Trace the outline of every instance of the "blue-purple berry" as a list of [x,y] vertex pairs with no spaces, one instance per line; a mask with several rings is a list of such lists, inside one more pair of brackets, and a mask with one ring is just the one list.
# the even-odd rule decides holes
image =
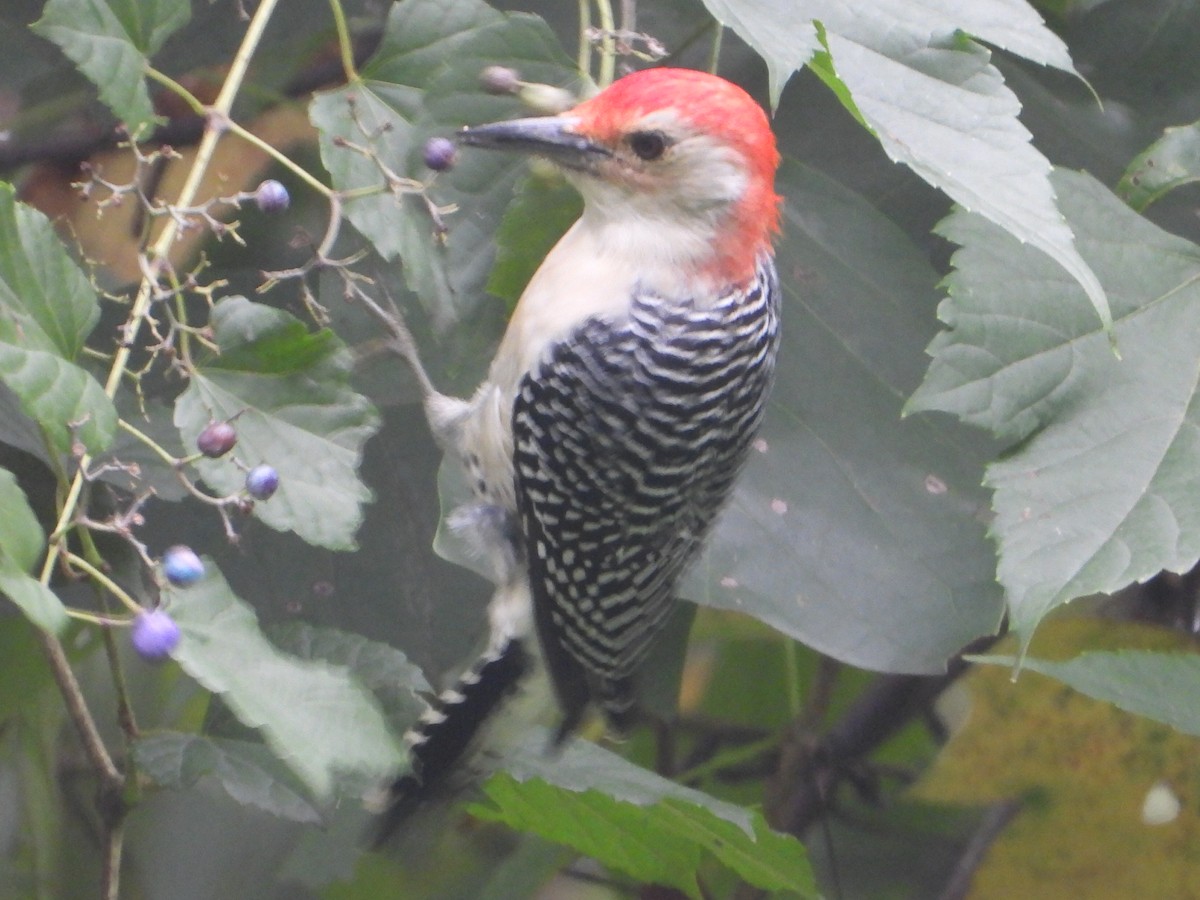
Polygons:
[[161,609],[154,609],[143,612],[136,617],[131,632],[131,641],[136,652],[144,659],[151,662],[160,662],[167,659],[180,640],[180,629],[168,613]]
[[426,166],[435,171],[445,171],[453,167],[457,157],[457,148],[452,141],[444,137],[432,137],[425,143],[423,157]]
[[218,458],[229,452],[237,442],[237,432],[230,422],[215,422],[210,424],[198,435],[196,443],[199,451],[206,456],[212,458]]
[[195,583],[203,577],[205,570],[204,564],[193,550],[183,545],[177,545],[169,548],[164,552],[162,559],[162,571],[169,582],[178,587],[185,587]]
[[275,493],[279,486],[279,476],[277,471],[271,466],[266,463],[255,467],[248,472],[245,481],[245,487],[250,496],[258,500],[267,500]]
[[269,179],[260,183],[255,193],[255,200],[260,210],[265,213],[274,213],[281,212],[287,209],[290,203],[290,196],[285,186],[277,180]]

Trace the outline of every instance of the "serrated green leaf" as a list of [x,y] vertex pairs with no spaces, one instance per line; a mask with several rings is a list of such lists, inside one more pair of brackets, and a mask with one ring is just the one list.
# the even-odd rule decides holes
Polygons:
[[254,612],[234,595],[212,562],[206,559],[207,575],[199,582],[184,589],[169,587],[164,590],[166,609],[180,627],[182,638],[172,655],[182,668],[206,688],[218,694],[244,725],[259,729],[272,749],[320,800],[329,800],[339,780],[348,779],[358,791],[402,768],[403,756],[374,698],[342,667],[285,655],[262,636]]
[[227,794],[237,802],[257,808],[284,819],[311,824],[321,823],[321,816],[303,794],[290,771],[264,745],[228,739],[210,738],[193,734],[168,732],[140,736],[132,745],[133,758],[139,770],[163,787],[179,789],[189,787],[205,776],[212,776]]
[[[320,131],[322,159],[336,188],[349,190],[384,184],[377,164],[361,153],[335,143],[340,138],[361,146],[370,143],[382,161],[400,176],[422,179],[430,175],[421,162],[420,145],[426,135],[457,130],[464,125],[509,116],[516,109],[512,99],[489,96],[478,84],[478,71],[490,63],[515,66],[528,79],[567,83],[575,74],[549,27],[537,17],[497,12],[479,0],[407,0],[393,7],[379,51],[363,68],[359,82],[315,97],[309,116]],[[473,160],[440,177],[429,191],[438,205],[470,204],[471,218],[450,215],[449,232],[444,246],[435,238],[434,224],[423,199],[412,195],[395,197],[389,192],[349,200],[345,214],[386,260],[401,258],[407,286],[416,293],[433,318],[436,330],[443,330],[476,307],[493,257],[489,242],[523,163],[495,154],[477,154]]]
[[986,216],[1009,233],[1048,254],[1083,286],[1102,323],[1111,329],[1111,313],[1103,287],[1077,249],[1073,234],[1057,207],[1049,179],[1050,163],[1030,142],[1030,134],[1018,119],[1020,104],[983,48],[963,39],[931,44],[928,37],[887,35],[864,42],[831,32],[826,42],[838,75],[850,90],[857,111],[864,118],[890,158],[908,165],[916,174],[966,208]]
[[599,790],[574,790],[533,779],[522,782],[502,772],[488,781],[484,789],[493,806],[473,805],[472,813],[487,820],[498,821],[566,845],[639,882],[674,887],[695,898],[702,897],[696,877],[705,859],[713,859],[732,870],[749,884],[771,890],[785,890],[803,897],[818,897],[815,882],[802,845],[794,839],[772,832],[758,814],[751,814],[754,824],[752,835],[704,807],[668,796],[645,805],[617,799]]
[[936,0],[915,4],[895,0],[853,8],[828,0],[802,0],[792,5],[789,16],[780,18],[778,6],[770,0],[703,0],[710,13],[722,24],[731,28],[762,56],[770,73],[772,106],[777,106],[782,89],[792,74],[807,62],[820,47],[813,22],[832,32],[858,36],[865,27],[879,33],[892,32],[929,36],[950,35],[959,30],[1032,61],[1072,73],[1076,72],[1064,42],[1041,21],[1034,8],[1022,0],[976,0],[966,4],[950,0]]
[[948,327],[928,348],[934,360],[910,407],[949,411],[1020,446],[987,469],[987,485],[995,490],[992,532],[1000,547],[999,578],[1006,591],[1013,629],[1026,641],[1047,611],[1080,595],[1112,591],[1163,570],[1188,571],[1200,555],[1200,511],[1196,506],[1200,452],[1196,439],[1200,330],[1200,249],[1138,217],[1101,185],[1085,175],[1059,171],[1053,180],[1081,249],[1115,299],[1116,333],[1124,359],[1118,361],[1076,286],[1046,260],[977,216],[957,211],[940,226],[941,233],[959,245],[940,316]]
[[9,560],[20,570],[30,570],[36,564],[45,548],[45,535],[13,473],[0,467],[0,508],[5,512],[0,518],[0,558]]
[[52,591],[35,578],[12,564],[6,557],[0,557],[0,593],[12,600],[33,623],[49,633],[60,633],[66,626],[68,619],[64,606]]
[[1200,694],[1200,655],[1189,653],[1166,653],[1147,650],[1087,651],[1073,658],[1059,661],[1031,657],[991,656],[974,656],[969,658],[971,662],[1025,669],[1051,677],[1090,697],[1109,702],[1126,711],[1165,723],[1186,734],[1200,737],[1200,708],[1195,700]]
[[361,684],[373,693],[381,704],[394,730],[401,731],[411,726],[429,706],[417,693],[432,693],[432,689],[421,670],[407,659],[403,653],[389,645],[335,629],[314,627],[305,623],[296,622],[270,629],[270,635],[274,642],[283,649],[303,659],[317,659],[347,668]]
[[[275,467],[280,477],[279,489],[269,500],[255,503],[255,515],[276,530],[293,531],[309,543],[334,549],[351,549],[371,492],[356,475],[363,443],[378,429],[378,416],[371,403],[348,387],[352,359],[340,340],[327,329],[311,334],[299,320],[285,312],[238,297],[228,297],[214,306],[211,322],[221,354],[202,362],[176,404],[175,421],[186,446],[194,446],[198,433],[212,421],[235,418],[239,441],[232,455],[250,468],[265,462]],[[241,490],[246,473],[229,458],[199,460],[196,464],[206,483],[228,495]]]
[[131,131],[136,132],[154,123],[155,117],[144,77],[151,56],[158,51],[169,36],[188,22],[191,12],[188,0],[49,0],[40,21],[31,26],[38,34],[55,42],[88,79],[96,84],[101,98]]
[[[934,0],[918,4],[896,0],[862,6],[824,0],[800,0],[783,19],[771,0],[703,0],[714,16],[732,27],[765,58],[771,74],[772,105],[776,104],[786,78],[819,49],[814,20],[834,68],[823,65],[819,74],[875,134],[889,157],[912,168],[919,176],[967,208],[987,216],[1009,232],[1050,255],[1082,284],[1102,321],[1111,329],[1111,312],[1102,286],[1080,255],[1056,205],[1049,181],[1050,162],[1030,144],[1030,134],[1018,119],[1020,104],[990,60],[989,52],[961,35],[969,34],[1038,63],[1076,73],[1065,45],[1023,0],[983,0],[966,4],[951,0]],[[847,91],[836,90],[839,80]]]
[[[310,119],[319,130],[322,159],[337,189],[354,190],[384,183],[377,163],[359,151],[338,145],[340,139],[371,148],[383,162],[400,176],[419,177],[423,174],[411,162],[414,139],[412,121],[419,112],[423,91],[435,71],[455,56],[456,48],[476,31],[503,21],[503,15],[479,0],[454,0],[448,3],[431,0],[407,0],[392,7],[378,51],[362,69],[358,82],[316,96],[310,107]],[[434,310],[451,307],[452,300],[443,251],[435,239],[433,222],[421,197],[394,195],[387,189],[379,195],[356,198],[346,204],[346,216],[373,244],[384,260],[403,259],[408,286]]]
[[1169,192],[1185,185],[1200,181],[1200,121],[1187,126],[1166,129],[1162,137],[1136,157],[1128,166],[1116,190],[1135,210],[1142,211]]
[[73,438],[78,438],[91,452],[103,449],[111,441],[116,427],[116,412],[97,381],[73,363],[99,318],[97,295],[60,242],[49,220],[41,213],[17,202],[13,188],[0,182],[0,377],[20,400],[23,411],[38,424],[59,452],[70,452]]
[[0,468],[0,507],[3,511],[0,521],[0,593],[9,597],[34,624],[50,633],[58,633],[66,624],[68,618],[63,604],[51,590],[28,573],[35,566],[45,548],[45,536],[14,475],[6,469]]
[[995,551],[986,539],[987,496],[980,486],[984,464],[996,450],[988,440],[941,418],[901,416],[904,398],[921,377],[921,349],[929,340],[937,277],[920,250],[862,198],[789,159],[781,169],[776,186],[787,198],[777,258],[784,295],[781,350],[767,420],[729,508],[721,518],[706,553],[680,592],[700,604],[744,612],[832,656],[872,670],[937,672],[963,644],[998,627],[1003,609],[995,578]]
[[722,26],[730,28],[744,40],[762,57],[768,68],[770,84],[770,99],[772,108],[777,107],[784,87],[792,75],[810,60],[820,46],[812,17],[796,7],[786,16],[781,16],[778,6],[770,0],[704,0],[704,4],[710,13]]
[[677,784],[587,741],[573,741],[556,754],[546,753],[550,738],[543,729],[528,729],[514,751],[504,761],[504,769],[519,781],[538,779],[550,785],[571,791],[596,790],[621,801],[643,806],[668,798],[705,808],[715,816],[733,824],[748,837],[753,836],[755,829],[752,813],[744,808],[717,799],[703,792]]

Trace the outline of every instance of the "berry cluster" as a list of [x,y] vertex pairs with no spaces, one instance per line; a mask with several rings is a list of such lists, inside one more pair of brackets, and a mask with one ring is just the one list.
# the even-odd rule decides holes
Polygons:
[[[178,644],[181,636],[180,628],[165,609],[159,607],[141,611],[135,616],[131,633],[131,642],[136,652],[146,661],[159,662],[166,660]],[[173,587],[186,588],[202,580],[205,574],[204,562],[192,549],[183,545],[175,545],[164,551],[160,563],[161,574]],[[244,495],[212,500],[223,508],[227,502],[242,509],[248,509],[254,501],[267,501],[277,490],[281,481],[277,470],[269,464],[261,464],[247,469],[244,484]],[[239,439],[232,421],[211,422],[196,438],[196,446],[200,455],[212,459],[223,457],[232,451]],[[286,190],[283,201],[286,206]]]
[[[232,421],[212,422],[201,431],[196,440],[197,450],[205,457],[216,459],[228,454],[237,443],[237,433]],[[261,464],[247,470],[245,481],[245,493],[255,500],[267,500],[275,493],[279,486],[279,476],[275,468],[267,464]]]

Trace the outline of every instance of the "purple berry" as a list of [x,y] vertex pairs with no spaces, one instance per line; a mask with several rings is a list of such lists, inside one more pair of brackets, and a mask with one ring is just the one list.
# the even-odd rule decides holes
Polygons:
[[453,167],[457,157],[457,148],[451,140],[443,137],[432,137],[424,144],[424,161],[427,167],[435,171],[445,171]]
[[262,464],[248,471],[245,481],[245,488],[250,495],[257,500],[267,500],[275,493],[279,486],[279,474],[271,465]]
[[137,653],[144,659],[150,662],[160,662],[167,659],[180,640],[180,628],[164,610],[158,608],[140,613],[135,619],[131,633],[131,641]]
[[185,587],[199,581],[203,576],[205,571],[204,564],[193,550],[186,546],[177,545],[169,548],[164,552],[162,559],[162,570],[168,581],[178,587]]
[[210,458],[218,458],[229,452],[237,442],[237,432],[230,422],[214,422],[207,426],[199,435],[196,442],[197,447],[201,453]]
[[285,186],[277,180],[270,179],[262,182],[255,191],[255,200],[260,210],[265,213],[274,213],[281,212],[287,209],[290,203],[290,196]]
[[483,69],[480,74],[480,84],[484,91],[490,94],[498,95],[515,94],[520,88],[521,84],[519,74],[516,70],[503,66],[493,65]]

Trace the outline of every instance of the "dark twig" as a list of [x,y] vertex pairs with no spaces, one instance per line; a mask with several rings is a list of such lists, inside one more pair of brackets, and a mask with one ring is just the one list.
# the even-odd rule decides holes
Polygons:
[[988,809],[955,867],[949,882],[940,894],[938,900],[963,900],[968,896],[975,873],[993,843],[1021,810],[1021,803],[1017,800],[1006,800],[991,805]]
[[60,642],[52,635],[39,633],[54,678],[64,699],[70,717],[80,735],[84,750],[94,770],[100,778],[102,792],[120,792],[124,784],[124,778],[112,760],[87,706],[81,689]]
[[[931,703],[970,667],[958,656],[948,664],[946,674],[939,676],[888,675],[878,678],[824,735],[815,736],[798,721],[785,738],[776,775],[771,781],[775,802],[768,806],[768,821],[776,829],[800,836],[824,816],[841,781],[861,773],[866,757],[914,719],[925,715]],[[965,648],[964,653],[981,652],[994,642],[996,638],[984,638]],[[748,889],[736,895],[741,900],[762,895]]]

